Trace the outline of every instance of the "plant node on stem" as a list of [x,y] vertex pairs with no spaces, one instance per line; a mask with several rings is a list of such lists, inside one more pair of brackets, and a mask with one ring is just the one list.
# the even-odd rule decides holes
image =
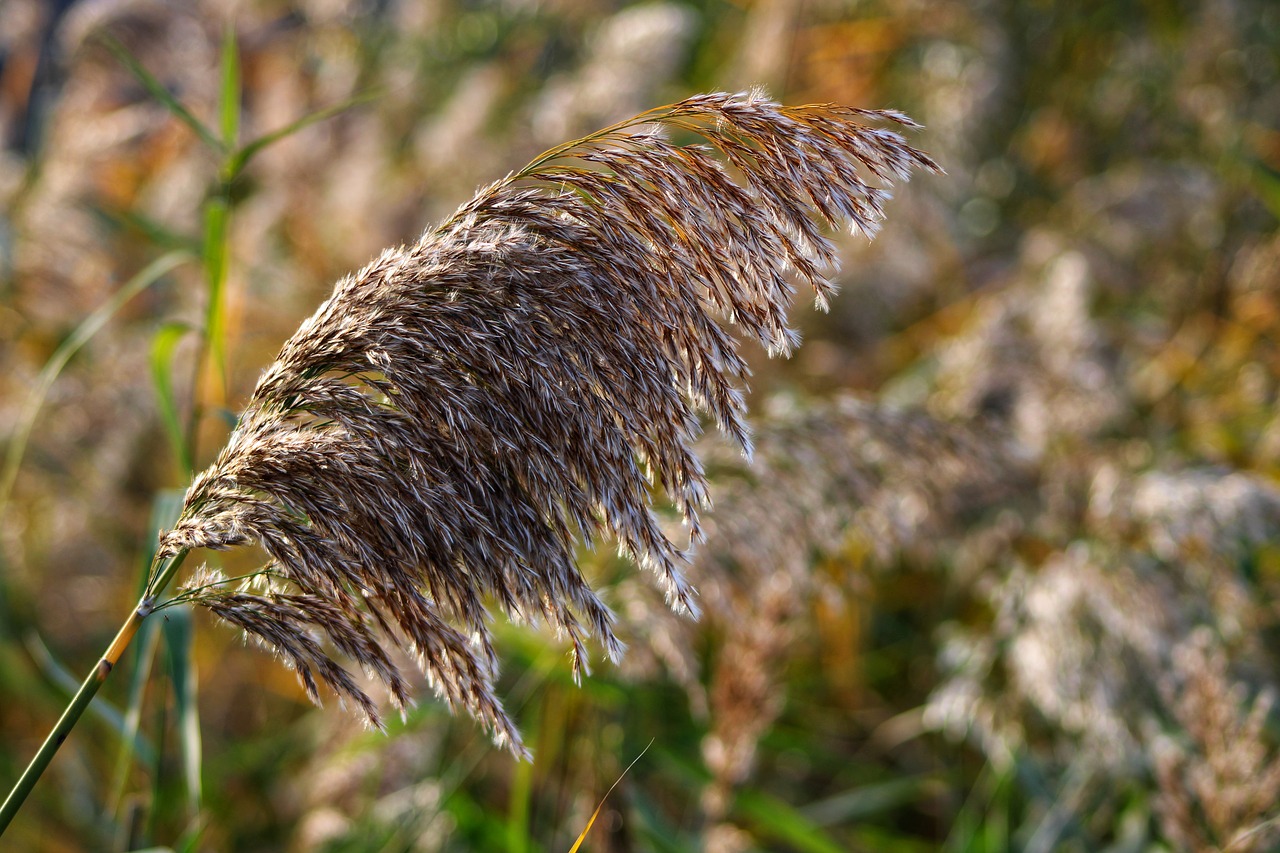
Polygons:
[[109,647],[88,675],[56,724],[0,808],[0,837],[4,833],[26,798],[119,660],[133,639],[142,623],[155,609],[155,601],[180,567],[187,554],[182,551],[162,561],[158,570],[153,569],[144,595],[119,630]]

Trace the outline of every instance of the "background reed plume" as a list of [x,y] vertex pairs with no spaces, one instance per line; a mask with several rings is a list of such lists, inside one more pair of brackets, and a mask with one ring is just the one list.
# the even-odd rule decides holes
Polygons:
[[[681,574],[687,554],[661,530],[654,508],[655,493],[666,495],[697,541],[708,492],[702,466],[692,446],[705,410],[746,454],[751,448],[742,392],[746,366],[722,318],[775,354],[787,354],[799,342],[786,317],[798,278],[824,307],[834,288],[822,275],[836,260],[818,221],[874,235],[891,182],[936,165],[894,131],[868,126],[868,120],[915,126],[899,113],[832,106],[781,107],[756,93],[703,95],[660,108],[558,148],[485,190],[412,246],[391,250],[343,281],[264,372],[226,449],[190,486],[179,522],[163,537],[160,557],[256,543],[270,556],[264,571],[235,586],[214,572],[200,571],[179,599],[196,601],[282,655],[316,701],[321,681],[379,725],[378,706],[329,653],[331,647],[381,681],[398,708],[411,698],[388,648],[407,645],[441,697],[492,726],[496,740],[523,754],[519,735],[494,692],[495,661],[487,605],[518,619],[547,622],[572,642],[575,674],[585,665],[587,638],[599,639],[612,659],[624,648],[611,627],[615,618],[575,568],[575,543],[606,537],[657,576],[672,607],[695,611],[694,592]],[[707,145],[676,145],[664,133],[702,136]]]

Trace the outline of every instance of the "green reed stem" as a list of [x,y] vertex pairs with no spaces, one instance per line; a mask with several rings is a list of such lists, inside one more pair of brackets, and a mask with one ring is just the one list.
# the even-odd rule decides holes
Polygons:
[[155,600],[176,573],[186,556],[187,551],[182,551],[166,560],[154,574],[137,606],[119,630],[111,644],[84,681],[34,757],[10,792],[0,809],[0,837],[4,833],[43,773],[127,648],[144,620],[155,610]]

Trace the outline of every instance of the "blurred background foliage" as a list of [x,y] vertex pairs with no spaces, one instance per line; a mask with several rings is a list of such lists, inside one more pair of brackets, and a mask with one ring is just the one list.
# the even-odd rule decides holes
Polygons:
[[147,631],[67,745],[4,841],[34,851],[171,849],[259,851],[568,850],[628,763],[652,744],[610,795],[584,849],[619,850],[1271,850],[1280,842],[1276,640],[1280,575],[1280,235],[1280,7],[1269,0],[858,0],[365,0],[0,0],[0,429],[8,454],[0,523],[0,779],[7,789],[131,605],[151,546],[191,468],[207,465],[261,368],[340,276],[441,218],[475,191],[555,143],[691,92],[763,85],[785,102],[831,101],[904,110],[928,127],[916,140],[948,169],[902,189],[875,244],[846,238],[840,296],[827,316],[800,309],[807,342],[789,363],[752,355],[760,454],[753,468],[711,442],[718,511],[694,572],[707,609],[698,624],[669,615],[647,580],[603,551],[582,554],[623,619],[629,658],[573,686],[564,647],[534,630],[503,626],[504,693],[538,759],[519,765],[430,698],[383,738],[338,709],[311,709],[291,674],[225,630],[177,610]]

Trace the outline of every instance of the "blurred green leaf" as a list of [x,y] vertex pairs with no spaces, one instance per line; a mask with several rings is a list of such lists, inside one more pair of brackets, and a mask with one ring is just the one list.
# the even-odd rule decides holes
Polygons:
[[533,762],[521,761],[515,765],[509,799],[507,826],[507,850],[511,853],[526,853],[529,849],[529,835],[533,780]]
[[180,471],[185,476],[190,476],[195,470],[179,415],[173,389],[172,374],[172,356],[177,344],[193,329],[184,323],[171,322],[163,325],[153,337],[150,358],[153,382],[161,417]]
[[917,800],[934,780],[930,775],[911,778],[895,779],[880,783],[862,786],[804,806],[799,811],[808,819],[821,826],[833,826],[888,811],[901,805]]
[[991,799],[983,825],[983,848],[988,851],[1005,851],[1009,849],[1010,839],[1010,792],[1013,773],[1002,773],[995,779]]
[[369,90],[333,105],[304,116],[276,130],[263,135],[251,141],[230,156],[225,173],[227,180],[232,180],[240,174],[252,159],[256,155],[269,146],[294,134],[312,125],[340,114],[356,106],[375,100],[381,93],[377,90]]
[[758,790],[745,790],[740,792],[735,802],[734,812],[746,822],[751,823],[758,833],[778,840],[807,853],[841,853],[847,849],[845,845],[840,843],[799,810],[776,797]]
[[874,825],[866,825],[853,828],[851,834],[858,849],[869,851],[892,851],[892,853],[937,853],[938,847],[937,842],[922,839],[918,834],[915,836]]
[[1280,221],[1280,173],[1263,163],[1257,162],[1252,170],[1253,179],[1250,183],[1256,194],[1266,207],[1272,216]]
[[138,592],[140,596],[145,588],[149,568],[158,549],[159,534],[173,526],[179,518],[185,494],[185,487],[161,489],[152,499],[149,526],[151,533],[148,540],[149,548],[142,562],[143,571],[139,579]]
[[[204,213],[204,228],[203,261],[205,266],[206,300],[204,335],[204,349],[213,368],[225,385],[225,342],[223,338],[223,294],[227,270],[227,235],[229,220],[229,200],[224,193],[210,198],[206,203]],[[187,442],[189,454],[193,443],[194,423],[189,428]],[[197,365],[197,369],[203,369],[203,365]]]
[[142,236],[153,245],[164,251],[180,250],[197,257],[201,250],[201,243],[199,239],[190,235],[173,230],[144,213],[137,210],[118,210],[91,203],[88,208],[108,227],[117,230],[133,232]]
[[181,606],[168,609],[161,615],[168,654],[170,675],[172,681],[189,815],[193,820],[199,817],[202,799],[201,738],[198,705],[198,679],[193,657],[193,623],[190,607]]
[[503,850],[507,841],[507,829],[504,821],[490,809],[488,803],[477,800],[471,791],[460,787],[443,801],[443,807],[452,817],[455,823],[457,840],[467,842],[461,849],[489,850]]
[[202,141],[215,151],[225,151],[225,147],[216,134],[197,118],[119,42],[112,37],[104,35],[101,39],[109,51],[119,59],[155,100],[162,104],[170,113],[193,130]]
[[147,686],[150,682],[155,653],[158,646],[159,634],[154,620],[147,620],[140,626],[130,653],[133,659],[130,676],[127,710],[124,719],[124,725],[116,758],[109,803],[109,812],[115,815],[118,825],[124,820],[125,797],[135,756],[151,772],[159,758],[155,752],[141,750],[141,721]]
[[628,812],[629,817],[638,821],[639,825],[634,827],[635,834],[650,844],[654,850],[664,853],[697,853],[703,846],[693,839],[683,835],[664,816],[664,809],[641,785],[631,792],[629,799],[631,807]]
[[988,781],[995,772],[987,762],[967,794],[959,811],[953,819],[951,829],[942,849],[959,853],[968,853],[983,850],[980,835],[985,811],[986,799],[985,794]]
[[17,418],[15,428],[7,447],[3,467],[0,471],[0,512],[8,501],[35,422],[50,388],[72,357],[130,300],[177,267],[190,260],[191,256],[184,252],[170,252],[152,262],[132,277],[76,328],[59,346],[44,365]]
[[234,151],[238,142],[241,92],[239,54],[234,26],[228,23],[222,45],[221,72],[221,82],[219,94],[219,114],[222,145],[226,151]]

